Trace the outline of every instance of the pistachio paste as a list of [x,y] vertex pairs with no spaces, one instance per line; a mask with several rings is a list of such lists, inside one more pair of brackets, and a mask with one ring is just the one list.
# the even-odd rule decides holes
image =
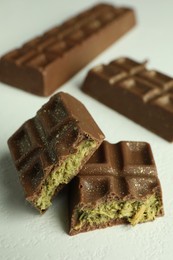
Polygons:
[[159,198],[157,198],[157,195],[153,194],[153,195],[146,197],[148,198],[144,201],[137,201],[133,200],[125,201],[113,201],[105,203],[102,203],[97,206],[93,209],[82,208],[78,209],[77,216],[78,214],[78,222],[76,226],[74,228],[75,230],[79,230],[81,228],[85,225],[91,225],[89,226],[98,225],[108,222],[111,220],[121,219],[125,219],[134,226],[136,224],[148,221],[154,220],[157,215],[160,211],[162,206],[161,207],[161,202]]
[[85,157],[90,153],[92,149],[96,147],[96,143],[92,140],[84,140],[86,141],[82,141],[80,145],[79,145],[76,153],[69,155],[67,159],[63,161],[61,165],[54,171],[52,172],[45,182],[45,183],[42,187],[40,194],[38,198],[35,202],[36,207],[41,208],[39,209],[43,211],[46,209],[51,205],[51,199],[54,194],[57,187],[61,184],[66,184],[73,178],[76,171],[80,166]]

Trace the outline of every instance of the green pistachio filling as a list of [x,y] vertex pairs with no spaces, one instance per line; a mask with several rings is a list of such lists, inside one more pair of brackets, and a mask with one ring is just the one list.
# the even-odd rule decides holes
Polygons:
[[126,219],[130,224],[135,225],[139,223],[150,221],[155,219],[155,218],[161,210],[162,206],[160,199],[154,194],[155,195],[148,196],[146,200],[144,201],[137,201],[131,200],[124,202],[112,201],[108,203],[104,203],[100,204],[96,207],[94,209],[90,209],[82,208],[77,210],[78,222],[74,229],[77,230],[81,229],[84,225],[91,225],[89,226],[97,225],[108,222],[112,220],[119,219]]
[[51,201],[52,197],[53,196],[55,191],[60,184],[66,184],[75,176],[76,170],[80,167],[81,163],[86,156],[96,147],[96,143],[92,140],[86,140],[82,142],[81,142],[75,154],[72,154],[65,160],[62,163],[55,171],[50,174],[42,188],[38,199],[34,202],[36,206],[37,207],[41,210],[45,210],[46,209],[51,205]]

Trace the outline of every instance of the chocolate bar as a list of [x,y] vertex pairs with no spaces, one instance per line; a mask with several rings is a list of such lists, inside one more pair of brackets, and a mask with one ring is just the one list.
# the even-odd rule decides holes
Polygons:
[[173,142],[173,78],[170,77],[155,70],[148,70],[146,67],[146,62],[142,63],[137,62],[128,58],[120,58],[111,62],[107,65],[101,65],[90,70],[83,85],[83,91],[101,102],[139,124],[163,138],[170,142]]
[[51,201],[54,195],[62,189],[79,171],[99,146],[105,137],[83,104],[73,97],[66,93],[60,92],[52,97],[37,113],[35,117],[25,122],[11,137],[8,141],[8,143],[14,162],[19,173],[19,177],[25,192],[27,200],[42,213],[51,205]]
[[135,24],[135,18],[134,11],[128,8],[121,8],[106,4],[98,4],[92,8],[70,19],[59,26],[53,28],[41,35],[24,44],[21,48],[16,49],[8,53],[0,59],[0,81],[40,96],[48,96],[69,79],[82,68],[105,49],[131,29]]
[[104,141],[99,148],[84,166],[78,175],[74,178],[70,184],[69,202],[70,208],[70,235],[74,235],[78,233],[120,224],[129,224],[134,225],[152,220],[164,214],[162,198],[162,193],[152,152],[149,144],[144,142],[131,142],[125,141],[113,144]]

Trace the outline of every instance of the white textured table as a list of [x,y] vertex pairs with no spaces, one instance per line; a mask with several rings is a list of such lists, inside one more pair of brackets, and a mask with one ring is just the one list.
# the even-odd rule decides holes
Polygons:
[[[115,3],[130,5],[136,9],[138,20],[138,24],[136,28],[106,51],[68,82],[59,89],[68,92],[78,98],[85,104],[104,132],[109,142],[117,142],[121,140],[131,140],[148,141],[152,146],[163,190],[165,210],[165,217],[158,219],[154,222],[137,226],[133,228],[129,226],[119,226],[82,234],[72,237],[67,235],[67,200],[64,195],[58,196],[53,205],[42,218],[25,202],[22,189],[19,184],[16,172],[12,162],[6,142],[9,136],[26,120],[35,115],[35,112],[49,99],[35,96],[10,87],[4,84],[0,84],[0,260],[32,259],[83,260],[109,260],[113,259],[144,260],[169,260],[173,259],[173,251],[172,246],[173,242],[173,144],[169,143],[92,99],[81,92],[80,86],[89,68],[101,62],[105,62],[117,57],[126,55],[139,60],[150,59],[149,68],[155,68],[173,76],[173,36],[172,32],[173,22],[173,1],[169,0],[165,1],[151,0],[144,1],[140,0],[123,1],[119,0]],[[95,2],[91,0],[73,1],[66,0],[60,1],[54,0],[13,0],[0,0],[0,55],[42,32]]]

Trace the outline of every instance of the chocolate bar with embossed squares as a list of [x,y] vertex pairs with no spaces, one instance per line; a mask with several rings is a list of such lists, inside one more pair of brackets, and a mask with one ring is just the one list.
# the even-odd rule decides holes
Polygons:
[[160,182],[158,178],[156,167],[150,146],[148,143],[142,142],[133,142],[123,141],[116,144],[111,144],[105,141],[104,141],[99,148],[84,166],[78,175],[74,178],[70,184],[69,202],[70,228],[69,235],[74,235],[78,233],[120,224],[129,224],[134,225],[152,220],[164,214],[162,196],[162,192]]
[[99,146],[105,137],[87,110],[82,103],[70,95],[62,92],[60,92],[52,97],[37,113],[35,117],[27,121],[12,135],[8,141],[8,143],[14,162],[19,173],[19,177],[24,189],[28,201],[42,213],[51,205],[51,201],[54,195],[64,187],[79,171]]
[[111,62],[107,65],[101,65],[96,67],[89,71],[82,88],[84,92],[113,109],[158,135],[170,142],[173,142],[173,78],[170,77],[155,70],[148,70],[146,67],[146,62],[142,63],[137,62],[128,58],[120,58]]
[[21,89],[38,95],[45,96],[49,95],[70,78],[105,49],[131,29],[135,24],[135,18],[134,11],[128,8],[121,8],[106,4],[97,4],[96,6],[70,19],[59,26],[53,28],[46,32],[42,35],[35,38],[25,44],[20,48],[12,51],[8,53],[0,59],[0,81]]

